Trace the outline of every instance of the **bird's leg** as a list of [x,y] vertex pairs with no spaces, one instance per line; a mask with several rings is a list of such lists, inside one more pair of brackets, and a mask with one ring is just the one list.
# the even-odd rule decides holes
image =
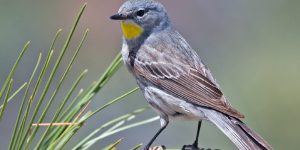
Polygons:
[[198,124],[196,137],[195,142],[194,140],[193,146],[198,147],[198,140],[200,132],[200,128],[201,128],[202,121],[199,121]]
[[150,141],[151,142],[147,142],[149,143],[142,149],[146,150],[149,150],[150,147],[155,140],[158,136],[167,126],[169,122],[168,118],[166,117],[161,117],[160,121],[161,123],[161,127],[158,131]]
[[184,145],[182,149],[183,150],[198,150],[199,149],[198,146],[198,140],[200,132],[200,128],[201,128],[202,121],[199,121],[198,124],[196,138],[193,144],[191,145]]

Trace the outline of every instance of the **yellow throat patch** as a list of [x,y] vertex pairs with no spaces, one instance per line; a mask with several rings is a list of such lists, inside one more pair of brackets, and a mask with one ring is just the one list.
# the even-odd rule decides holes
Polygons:
[[143,32],[144,31],[143,28],[138,25],[134,23],[131,23],[123,21],[121,22],[121,26],[123,33],[123,34],[125,38],[126,39],[131,40],[139,37]]

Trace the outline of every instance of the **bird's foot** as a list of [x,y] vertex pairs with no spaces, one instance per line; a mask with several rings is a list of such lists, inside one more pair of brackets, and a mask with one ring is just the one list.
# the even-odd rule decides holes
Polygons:
[[[182,148],[182,150],[212,150],[214,149],[208,148],[200,148],[196,145],[192,144],[194,145],[184,145]],[[218,150],[220,149],[216,149],[214,150]]]
[[144,150],[166,150],[166,147],[163,145],[159,146],[157,146],[151,147],[147,146],[142,149]]
[[182,150],[203,150],[201,149],[197,146],[193,144],[194,145],[184,145],[182,148]]

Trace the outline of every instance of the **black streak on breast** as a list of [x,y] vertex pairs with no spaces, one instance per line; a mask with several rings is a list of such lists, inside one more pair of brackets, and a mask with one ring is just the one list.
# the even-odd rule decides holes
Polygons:
[[140,46],[137,48],[129,49],[129,55],[128,56],[130,61],[130,65],[133,69],[135,61],[137,53],[140,47]]
[[137,54],[140,48],[145,41],[149,36],[151,32],[152,31],[144,31],[143,35],[141,35],[141,37],[137,39],[136,39],[133,41],[127,41],[128,46],[129,50],[129,52],[128,59],[129,57],[131,67],[134,68],[134,65]]

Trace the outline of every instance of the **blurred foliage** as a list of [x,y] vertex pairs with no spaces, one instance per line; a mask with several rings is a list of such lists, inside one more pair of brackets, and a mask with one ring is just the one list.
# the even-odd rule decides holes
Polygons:
[[[99,79],[91,84],[86,90],[81,89],[74,99],[70,98],[75,92],[80,82],[86,74],[88,70],[84,70],[77,78],[65,96],[61,99],[57,99],[57,93],[62,90],[67,90],[61,88],[67,77],[71,76],[70,71],[79,52],[88,34],[89,29],[85,31],[84,35],[67,66],[61,75],[57,72],[58,68],[61,64],[65,54],[68,49],[79,21],[86,7],[85,3],[80,11],[60,53],[52,69],[49,69],[49,65],[52,59],[57,39],[62,31],[60,28],[57,32],[44,62],[42,60],[42,53],[38,56],[36,64],[29,80],[20,87],[13,93],[11,93],[13,82],[13,77],[16,70],[29,47],[30,42],[26,43],[0,90],[0,100],[3,99],[2,105],[0,102],[0,123],[2,123],[1,118],[9,115],[3,115],[11,99],[25,89],[22,102],[18,109],[18,115],[16,118],[10,143],[5,149],[46,149],[44,150],[62,149],[68,144],[71,139],[91,117],[114,104],[118,102],[127,96],[138,90],[138,88],[133,89],[101,106],[94,111],[90,111],[86,112],[87,107],[91,103],[92,99],[106,84],[119,68],[121,63],[121,55],[119,54]],[[74,147],[73,149],[80,150],[88,149],[99,141],[112,135],[131,128],[149,123],[158,120],[158,117],[151,118],[143,121],[132,123],[132,120],[139,114],[144,112],[147,108],[142,108],[121,116],[105,123],[99,128],[95,130]],[[54,82],[54,75],[60,75],[61,77],[53,92],[48,89]],[[51,114],[52,118],[50,123],[44,123],[45,116]],[[107,147],[112,150],[122,141],[118,140],[113,144]],[[55,100],[60,100],[57,107],[52,106]],[[52,95],[46,104],[45,99],[48,94]],[[50,71],[50,76],[45,76],[46,71]],[[54,111],[54,113],[49,112],[50,106]],[[45,86],[41,86],[42,81],[46,82]],[[39,67],[42,62],[45,64],[41,67]],[[35,77],[39,72],[39,77]],[[40,93],[40,97],[36,96]],[[34,139],[38,140],[35,143]]]

